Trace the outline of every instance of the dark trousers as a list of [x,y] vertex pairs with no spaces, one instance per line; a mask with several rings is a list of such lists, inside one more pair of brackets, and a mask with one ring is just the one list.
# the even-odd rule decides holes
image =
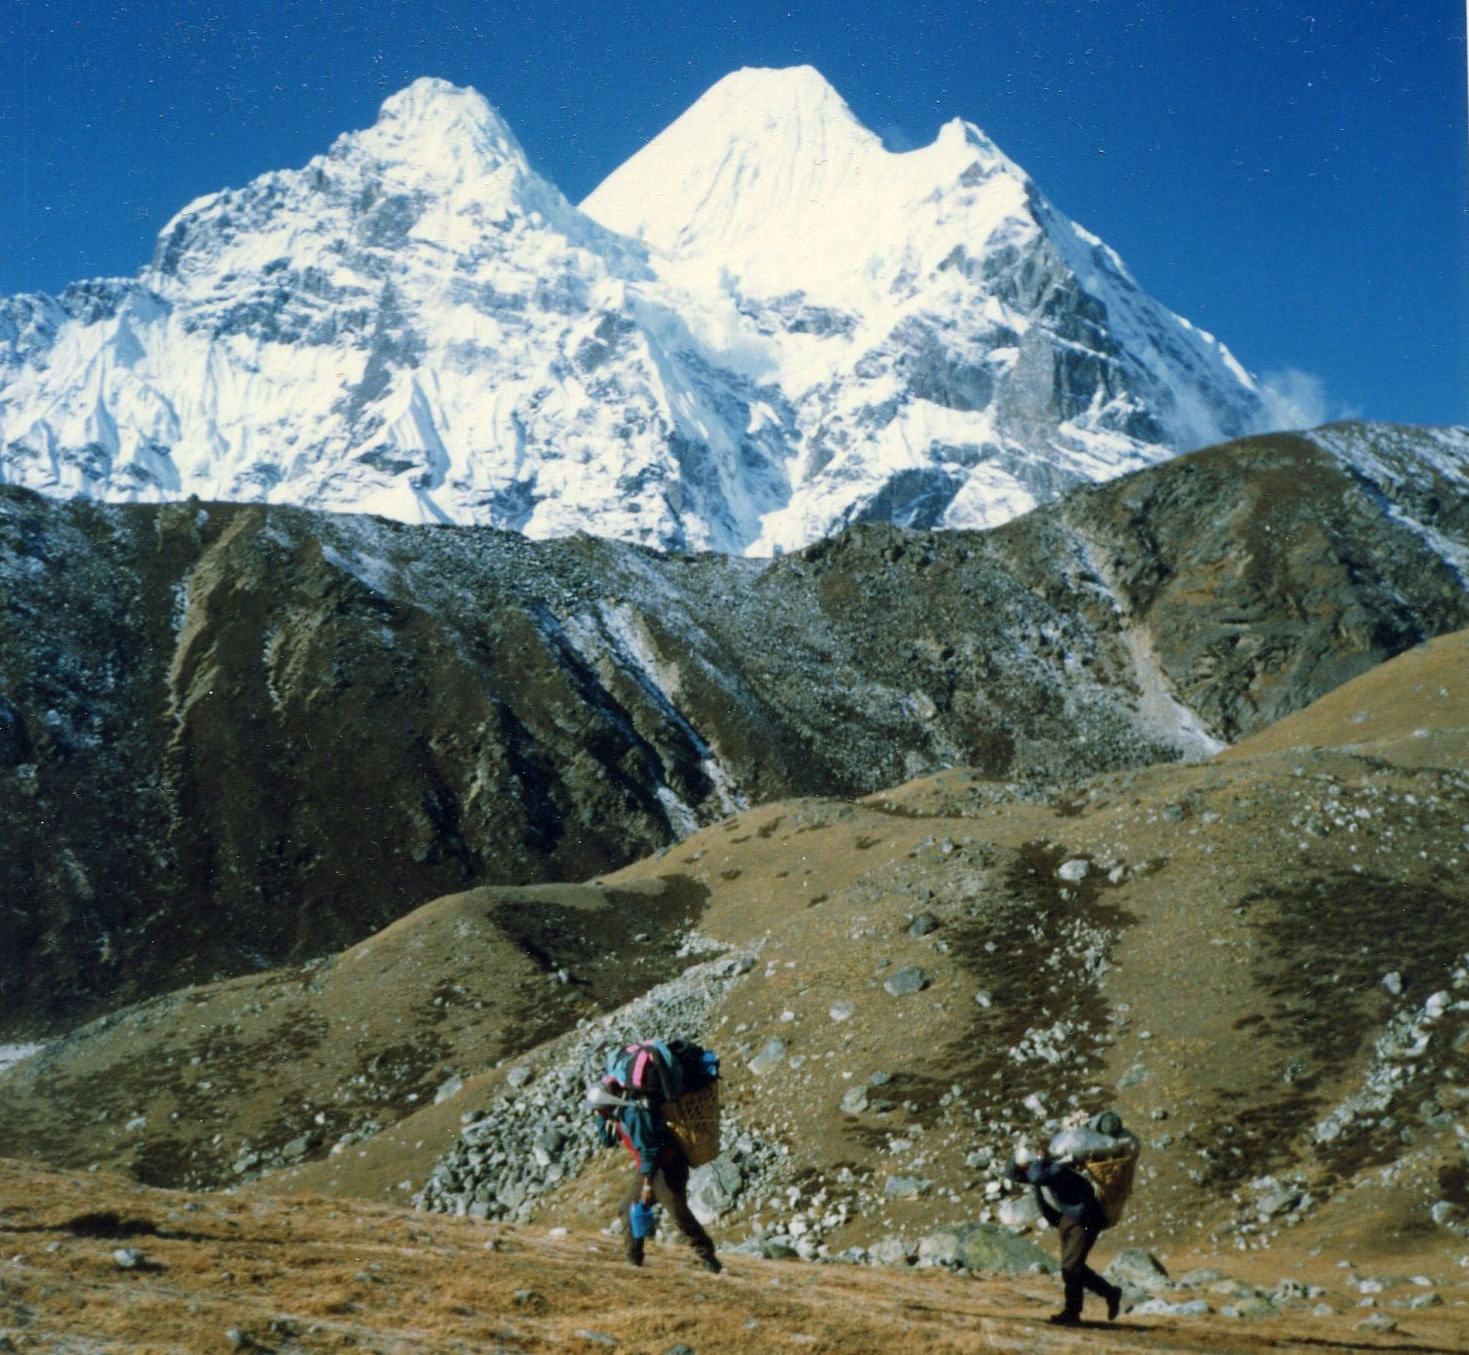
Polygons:
[[[687,1204],[687,1188],[691,1168],[686,1158],[679,1157],[659,1166],[651,1179],[655,1201],[664,1208],[683,1234],[687,1237],[701,1259],[712,1260],[715,1254],[714,1243]],[[644,1239],[633,1238],[628,1210],[641,1197],[642,1175],[638,1172],[623,1203],[625,1248],[629,1259],[639,1263],[642,1259]]]
[[1084,1292],[1088,1290],[1104,1298],[1111,1298],[1113,1287],[1087,1265],[1087,1259],[1100,1231],[1097,1227],[1084,1224],[1063,1215],[1057,1225],[1061,1249],[1061,1268],[1064,1290],[1064,1313],[1071,1317],[1080,1317],[1083,1308]]

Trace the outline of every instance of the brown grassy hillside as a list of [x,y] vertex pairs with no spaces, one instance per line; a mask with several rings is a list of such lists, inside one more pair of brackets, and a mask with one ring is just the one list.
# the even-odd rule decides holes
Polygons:
[[1331,692],[1300,712],[1292,714],[1220,754],[1223,760],[1249,758],[1292,748],[1343,748],[1361,756],[1376,756],[1397,764],[1412,766],[1469,765],[1469,720],[1469,633],[1459,632],[1437,638]]
[[[1116,1323],[1065,1332],[1046,1325],[1058,1285],[1046,1277],[989,1278],[862,1267],[816,1267],[736,1257],[721,1277],[704,1275],[681,1248],[655,1246],[641,1272],[620,1262],[617,1241],[597,1232],[488,1224],[318,1197],[201,1196],[140,1188],[108,1175],[63,1174],[0,1159],[0,1345],[18,1352],[190,1355],[242,1349],[304,1355],[351,1350],[379,1355],[539,1355],[543,1352],[617,1350],[639,1355],[735,1355],[788,1349],[854,1355],[920,1350],[952,1355],[995,1350],[1060,1352],[1459,1351],[1469,1349],[1466,1274],[1421,1257],[1362,1258],[1348,1269],[1333,1255],[1277,1257],[1166,1256],[1182,1285],[1163,1291],[1171,1300],[1208,1304],[1204,1316],[1126,1315]],[[1284,1281],[1299,1294],[1269,1316],[1224,1315]],[[124,1248],[138,1254],[130,1269],[117,1263]],[[1374,1307],[1362,1308],[1364,1282]]]
[[45,1035],[178,987],[298,963],[347,948],[429,899],[476,886],[577,880],[631,863],[744,806],[807,796],[858,797],[953,765],[1036,787],[1188,756],[1250,734],[1423,639],[1469,625],[1469,598],[1456,562],[1469,545],[1460,441],[1423,430],[1375,426],[1231,442],[1081,491],[992,532],[913,532],[871,523],[773,561],[664,555],[587,537],[542,543],[487,529],[416,526],[274,506],[230,504],[96,505],[0,486],[0,951],[27,957],[0,972],[0,1039]]
[[[1302,717],[1301,746],[1245,746],[1213,762],[1104,776],[1042,797],[958,769],[861,801],[810,799],[763,806],[701,831],[666,853],[582,888],[473,892],[437,901],[325,965],[183,992],[93,1024],[18,1067],[6,1078],[0,1132],[10,1150],[66,1165],[124,1169],[144,1179],[407,1200],[436,1180],[467,1119],[489,1126],[540,1096],[561,1128],[568,1179],[533,1187],[512,1212],[534,1223],[602,1227],[625,1174],[613,1154],[592,1154],[579,1106],[556,1101],[558,1075],[575,1093],[594,1032],[644,1034],[657,1004],[633,1020],[618,1005],[655,984],[677,1016],[682,969],[709,953],[751,957],[708,991],[696,1029],[724,1054],[729,1132],[748,1141],[742,1186],[716,1226],[727,1240],[803,1227],[829,1254],[1003,1213],[993,1182],[1014,1138],[1072,1111],[1114,1104],[1145,1138],[1140,1188],[1114,1244],[1293,1251],[1308,1232],[1319,1246],[1463,1250],[1469,1191],[1460,1126],[1469,1104],[1469,890],[1469,776],[1460,753],[1467,714],[1456,637],[1414,651],[1342,690],[1332,707]],[[491,1200],[505,1166],[479,1165],[453,1188]],[[920,991],[893,997],[886,984],[905,968],[921,970]],[[1396,709],[1413,712],[1407,740],[1396,739]],[[1369,749],[1355,747],[1364,724],[1382,732]]]

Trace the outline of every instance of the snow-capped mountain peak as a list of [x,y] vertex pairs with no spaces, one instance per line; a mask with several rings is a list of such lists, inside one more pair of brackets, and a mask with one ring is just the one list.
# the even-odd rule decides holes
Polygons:
[[194,278],[208,286],[221,275],[234,278],[288,258],[296,265],[321,263],[323,253],[336,256],[344,229],[355,242],[393,249],[412,239],[472,254],[495,223],[504,226],[520,217],[553,222],[561,232],[574,235],[593,229],[550,183],[534,172],[510,127],[479,92],[437,78],[422,78],[387,99],[371,127],[341,134],[327,151],[300,169],[269,172],[240,189],[225,189],[190,202],[162,230],[148,284],[167,296]]
[[[641,240],[670,255],[740,262],[771,247],[760,225],[775,212],[784,220],[793,209],[824,215],[849,178],[866,174],[873,158],[884,155],[879,139],[859,123],[842,99],[817,71],[808,66],[784,70],[744,69],[723,78],[582,203],[582,210],[608,227]],[[793,274],[809,267],[798,232],[784,239],[777,253]]]
[[780,155],[782,148],[794,158],[803,153],[818,156],[828,152],[841,156],[851,148],[864,149],[879,141],[855,116],[841,96],[814,67],[803,65],[785,68],[741,68],[720,79],[658,138],[686,139],[692,133],[701,133],[709,140]]
[[[582,210],[610,229],[643,240],[665,256],[665,266],[685,276],[734,276],[745,290],[772,295],[796,290],[825,304],[868,312],[885,309],[895,274],[912,266],[914,252],[932,253],[933,241],[919,238],[943,223],[942,200],[948,193],[982,194],[989,227],[1024,211],[1028,188],[1026,176],[974,125],[957,118],[945,125],[930,145],[906,152],[891,152],[854,115],[834,89],[810,66],[779,70],[747,69],[728,75],[582,201]],[[950,240],[928,266],[935,266],[954,245]]]
[[424,77],[384,101],[376,123],[366,130],[342,135],[333,147],[330,158],[343,159],[361,153],[385,163],[410,168],[418,176],[456,183],[474,179],[506,166],[523,175],[531,172],[524,152],[508,125],[484,97],[472,88],[456,86],[445,80]]
[[322,156],[190,203],[163,229],[152,265],[136,279],[79,283],[57,297],[0,298],[0,479],[55,493],[156,500],[192,494],[374,512],[412,520],[485,523],[543,537],[583,530],[659,546],[764,553],[803,545],[849,522],[879,517],[910,525],[979,526],[1005,520],[1077,482],[1097,480],[1260,426],[1262,403],[1252,381],[1222,346],[1146,296],[1110,249],[1062,215],[975,124],[953,118],[922,148],[891,152],[813,68],[734,71],[575,208],[533,168],[508,125],[478,92],[427,78],[388,98],[372,126],[341,135]]
[[757,550],[793,545],[852,520],[874,514],[917,525],[987,525],[1023,511],[1069,484],[1097,479],[1259,426],[1262,404],[1252,382],[1224,349],[1143,294],[1115,254],[1049,204],[1029,177],[973,123],[953,118],[926,147],[888,151],[814,71],[739,71],[709,92],[587,197],[581,209],[610,229],[647,242],[658,270],[693,292],[723,291],[773,349],[802,434],[790,504],[766,520]]
[[530,166],[509,128],[477,92],[426,79],[389,99],[372,127],[338,137],[327,154],[192,202],[163,229],[153,263],[136,283],[118,280],[71,289],[60,300],[0,302],[0,478],[54,493],[151,500],[190,494],[372,512],[412,521],[481,522],[549,537],[585,530],[665,546],[741,550],[785,494],[786,430],[775,393],[761,394],[699,347],[648,279],[643,250],[588,220]]

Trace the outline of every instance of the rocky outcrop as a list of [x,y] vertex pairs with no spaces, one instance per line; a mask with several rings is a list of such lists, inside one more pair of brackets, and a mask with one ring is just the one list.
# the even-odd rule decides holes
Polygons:
[[[1222,445],[1182,460],[1170,474],[1137,476],[1100,492],[1082,490],[1017,531],[999,530],[999,540],[1023,542],[1027,552],[1055,524],[1096,571],[1121,609],[1124,624],[1146,631],[1170,687],[1216,736],[1228,743],[1273,722],[1391,655],[1462,624],[1469,587],[1463,544],[1469,537],[1469,442],[1460,434],[1347,425],[1309,435],[1272,435]],[[1038,561],[1040,575],[1051,572],[1053,556]],[[1440,445],[1448,456],[1422,455]]]
[[0,950],[27,960],[0,973],[0,1030],[67,1021],[177,984],[310,957],[354,942],[431,897],[475,885],[586,878],[647,854],[744,805],[799,794],[863,794],[951,764],[1038,788],[1092,773],[1198,754],[1258,728],[1420,639],[1469,624],[1461,441],[1383,429],[1360,431],[1350,455],[1307,439],[1263,439],[1214,449],[1093,490],[989,534],[912,532],[871,524],[774,562],[666,555],[587,537],[541,544],[494,530],[420,527],[292,509],[234,505],[101,506],[0,489],[0,844]]

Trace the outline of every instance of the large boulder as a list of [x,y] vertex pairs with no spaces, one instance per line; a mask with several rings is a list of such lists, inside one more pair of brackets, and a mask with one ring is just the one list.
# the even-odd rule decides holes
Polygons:
[[1104,1272],[1106,1278],[1112,1283],[1149,1292],[1157,1292],[1171,1287],[1171,1282],[1166,1269],[1155,1255],[1143,1249],[1128,1248],[1117,1253]]
[[732,1208],[743,1186],[743,1173],[738,1163],[726,1156],[720,1156],[713,1161],[692,1171],[690,1175],[687,1197],[692,1212],[701,1223],[708,1225]]
[[[954,1238],[952,1253],[957,1264],[967,1270],[1000,1273],[1056,1272],[1058,1266],[1049,1256],[1031,1241],[999,1225],[987,1223],[962,1224],[944,1231]],[[943,1249],[939,1247],[937,1233],[925,1241],[932,1242],[931,1251],[936,1257]]]

